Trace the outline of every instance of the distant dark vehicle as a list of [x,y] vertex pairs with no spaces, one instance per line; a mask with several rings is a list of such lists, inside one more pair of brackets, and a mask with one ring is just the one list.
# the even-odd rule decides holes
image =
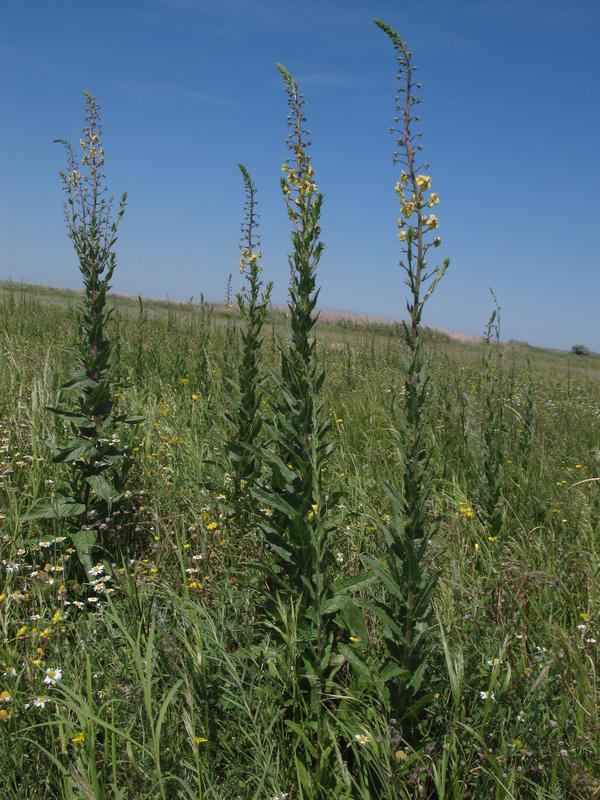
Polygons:
[[590,350],[586,346],[577,344],[579,345],[574,345],[571,349],[571,353],[578,355],[590,355]]

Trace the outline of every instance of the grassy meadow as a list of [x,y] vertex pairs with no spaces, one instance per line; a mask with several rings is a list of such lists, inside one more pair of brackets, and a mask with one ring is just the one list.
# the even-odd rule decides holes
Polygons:
[[502,343],[497,298],[482,313],[482,339],[465,342],[424,326],[424,308],[450,264],[433,259],[441,240],[436,186],[422,157],[412,51],[391,27],[376,19],[397,57],[394,140],[401,324],[318,313],[322,196],[311,159],[304,98],[286,67],[277,64],[287,102],[287,154],[278,177],[291,231],[288,304],[278,311],[263,276],[256,187],[246,166],[239,164],[245,196],[240,253],[241,291],[221,305],[164,302],[110,294],[127,194],[113,205],[105,176],[100,106],[87,91],[80,147],[65,145],[66,167],[61,173],[66,226],[79,267],[82,292],[8,283],[0,287],[0,800],[505,800],[581,800],[600,797],[600,557],[600,356],[540,350],[518,342]]
[[[0,540],[2,548],[0,786],[1,798],[295,798],[300,796],[295,760],[300,732],[286,723],[285,698],[295,670],[293,621],[283,633],[262,612],[261,574],[250,568],[263,549],[254,517],[239,521],[230,514],[226,410],[236,402],[230,383],[240,356],[238,315],[202,306],[115,298],[116,369],[121,380],[118,405],[146,422],[128,431],[135,456],[123,505],[110,526],[116,561],[98,551],[98,574],[107,580],[91,588],[78,574],[62,521],[21,524],[23,513],[60,483],[62,465],[51,463],[47,440],[61,436],[63,422],[44,409],[56,405],[60,385],[69,377],[77,331],[74,293],[4,283],[0,297]],[[598,438],[600,422],[600,358],[493,344],[487,367],[485,345],[460,343],[440,334],[425,332],[432,377],[430,387],[433,491],[430,512],[440,523],[426,557],[437,576],[426,682],[433,696],[420,717],[413,743],[389,736],[385,707],[366,679],[381,655],[381,630],[372,614],[365,613],[366,635],[348,636],[327,708],[334,753],[334,797],[529,798],[591,798],[598,790],[600,695],[597,673],[600,623]],[[332,545],[340,576],[360,575],[368,557],[378,555],[391,508],[381,483],[396,483],[402,457],[396,434],[402,412],[402,341],[395,326],[338,320],[317,325],[318,356],[325,373],[324,400],[334,446],[323,484],[336,500]],[[492,534],[483,506],[490,390],[503,408],[501,483],[504,511],[502,529]],[[272,311],[265,326],[264,357],[268,366],[278,366],[278,341],[287,335],[285,315]],[[368,581],[357,590],[365,599],[382,588]]]

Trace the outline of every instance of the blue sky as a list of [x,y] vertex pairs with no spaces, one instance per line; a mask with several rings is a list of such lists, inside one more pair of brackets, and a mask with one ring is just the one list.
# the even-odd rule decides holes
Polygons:
[[64,151],[51,141],[60,135],[78,141],[82,120],[84,88],[96,95],[103,109],[107,170],[113,194],[128,190],[129,206],[122,227],[114,286],[120,292],[158,297],[223,299],[228,273],[238,282],[237,261],[243,194],[237,163],[243,160],[259,187],[265,274],[275,282],[274,302],[286,302],[289,229],[279,188],[280,165],[285,157],[285,101],[275,63],[284,62],[305,92],[318,183],[325,196],[323,236],[326,246],[320,269],[323,307],[399,317],[404,313],[404,285],[397,263],[395,169],[391,162],[395,62],[391,45],[371,21],[376,16],[388,21],[410,43],[423,84],[423,141],[434,187],[440,195],[441,255],[451,257],[451,268],[427,310],[425,322],[447,329],[480,334],[489,315],[491,285],[503,308],[503,336],[566,349],[579,341],[600,352],[600,260],[598,247],[600,107],[600,4],[595,0],[476,0],[288,2],[284,0],[109,0],[93,4],[60,0],[1,0],[0,19],[0,277],[77,288],[79,273],[64,228],[59,170],[64,166]]

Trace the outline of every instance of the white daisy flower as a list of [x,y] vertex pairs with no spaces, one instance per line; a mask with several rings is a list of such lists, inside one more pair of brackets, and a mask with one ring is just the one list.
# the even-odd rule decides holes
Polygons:
[[57,682],[61,680],[62,676],[62,670],[59,666],[55,668],[50,668],[46,669],[46,673],[43,683],[49,685],[54,686]]

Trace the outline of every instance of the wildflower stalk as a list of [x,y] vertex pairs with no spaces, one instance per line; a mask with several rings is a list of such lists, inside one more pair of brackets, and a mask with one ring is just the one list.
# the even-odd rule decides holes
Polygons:
[[85,568],[91,567],[91,551],[100,536],[105,542],[110,530],[111,510],[123,495],[113,483],[117,465],[128,462],[129,449],[119,444],[117,430],[119,423],[137,423],[143,420],[115,413],[115,389],[112,359],[114,341],[108,331],[112,313],[107,297],[116,264],[115,247],[118,227],[125,212],[126,194],[122,195],[117,213],[113,215],[112,198],[108,198],[104,172],[105,156],[101,136],[100,109],[93,95],[85,93],[85,121],[81,141],[82,157],[77,161],[72,145],[63,139],[56,140],[65,146],[67,154],[67,170],[60,173],[66,197],[65,212],[68,234],[73,244],[83,280],[84,296],[79,309],[80,338],[76,358],[78,373],[61,387],[61,394],[73,392],[70,406],[49,409],[68,424],[71,436],[64,445],[54,447],[53,462],[70,465],[63,494],[49,506],[34,509],[27,518],[59,517],[72,519],[71,537]]
[[294,79],[282,65],[278,65],[287,96],[289,133],[287,141],[290,154],[282,168],[281,187],[292,228],[293,249],[290,256],[289,345],[281,348],[281,375],[273,375],[271,449],[264,451],[264,459],[270,470],[270,485],[267,491],[255,489],[254,496],[271,510],[261,525],[265,541],[271,552],[269,564],[261,566],[277,599],[272,609],[293,607],[297,637],[296,647],[289,649],[291,674],[297,676],[298,685],[291,687],[286,706],[291,709],[290,729],[299,737],[295,748],[298,779],[305,797],[326,797],[331,776],[331,753],[324,701],[332,673],[331,660],[336,640],[334,614],[342,604],[330,579],[336,562],[329,544],[333,529],[322,484],[323,470],[332,447],[328,439],[331,425],[324,412],[321,394],[324,374],[319,368],[314,329],[318,316],[315,311],[319,291],[316,285],[316,271],[322,252],[320,220],[323,197],[317,188],[308,150],[310,143],[305,127],[304,100]]
[[481,494],[481,504],[492,536],[499,536],[502,530],[504,518],[504,510],[502,484],[503,463],[505,458],[505,426],[503,402],[503,390],[502,355],[500,349],[500,311],[495,294],[491,291],[495,307],[487,323],[484,335],[483,376],[485,391],[485,399],[483,441],[484,446],[483,459],[483,484]]
[[382,21],[374,22],[389,36],[397,55],[399,86],[395,98],[399,127],[392,129],[396,136],[398,148],[393,157],[394,163],[403,165],[395,188],[400,200],[399,238],[403,245],[404,258],[400,261],[409,291],[407,307],[409,318],[402,326],[406,353],[404,371],[404,416],[400,433],[405,462],[398,487],[386,486],[392,502],[392,518],[389,524],[380,526],[386,546],[385,560],[371,563],[385,590],[385,596],[373,604],[373,610],[382,624],[388,659],[383,671],[389,706],[394,718],[402,722],[402,736],[409,736],[411,720],[425,701],[420,691],[426,666],[427,634],[431,613],[431,597],[436,581],[428,572],[426,551],[436,525],[429,519],[429,503],[433,486],[429,468],[430,457],[427,360],[423,350],[422,314],[425,305],[444,275],[449,263],[448,258],[439,266],[429,267],[428,260],[429,249],[438,247],[442,240],[435,233],[440,223],[429,210],[439,203],[439,196],[431,188],[431,177],[423,172],[429,164],[418,164],[421,147],[415,142],[419,134],[414,131],[415,107],[420,101],[416,93],[421,85],[415,83],[412,54],[398,34]]
[[245,278],[245,284],[236,297],[243,325],[241,333],[242,352],[239,367],[237,387],[239,394],[239,401],[234,413],[228,418],[235,431],[228,444],[229,455],[233,468],[233,488],[238,514],[242,512],[243,498],[258,476],[261,464],[254,448],[263,425],[263,417],[260,410],[262,398],[261,381],[261,354],[263,342],[262,331],[266,317],[272,288],[271,281],[262,289],[260,257],[260,243],[257,232],[258,216],[255,185],[245,166],[239,163],[245,191],[245,211],[242,233],[240,271]]

